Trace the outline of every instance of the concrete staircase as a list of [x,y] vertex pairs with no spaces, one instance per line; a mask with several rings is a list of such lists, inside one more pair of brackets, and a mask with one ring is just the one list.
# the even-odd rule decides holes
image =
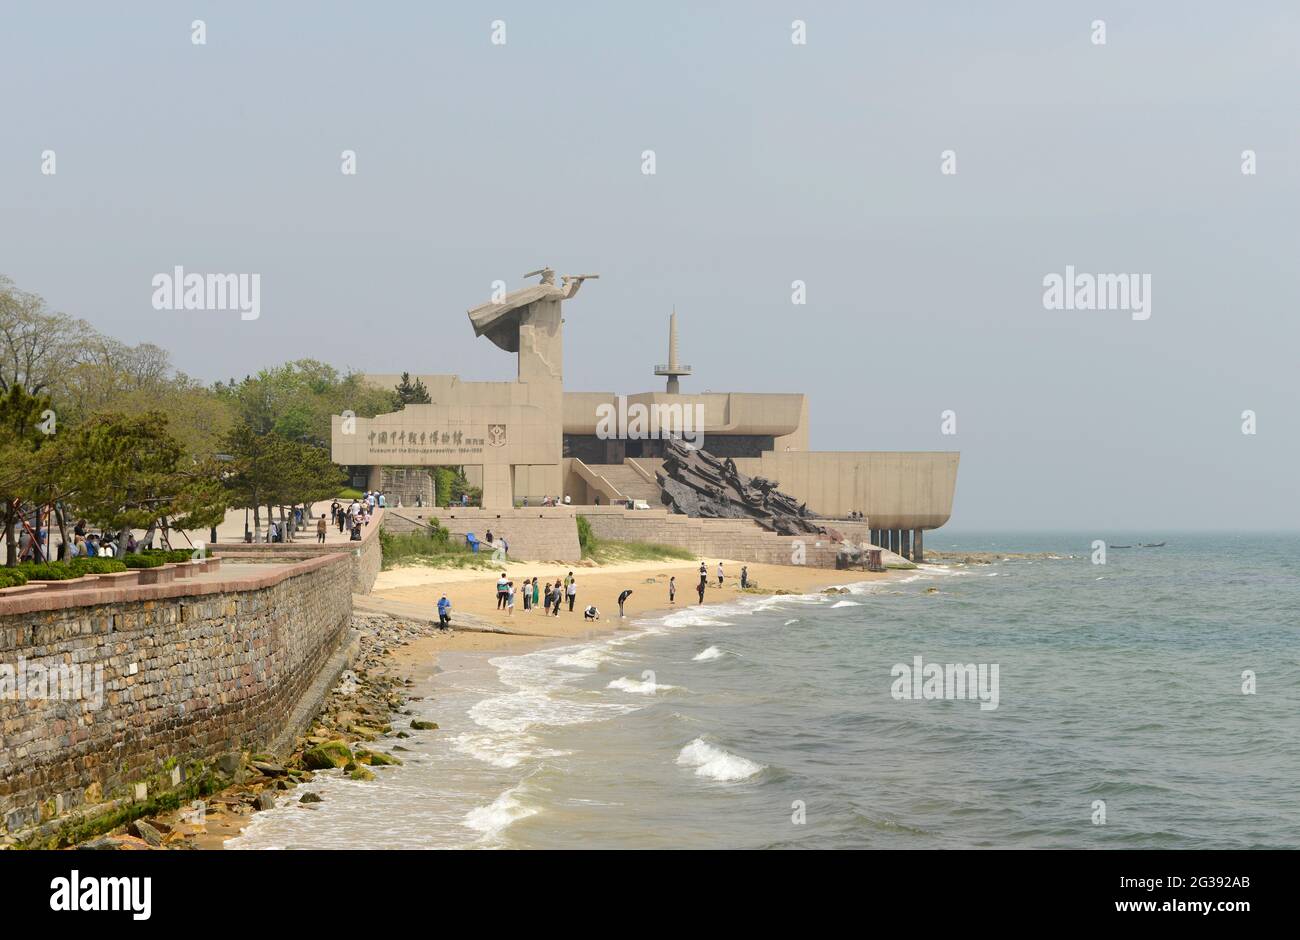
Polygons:
[[661,489],[651,476],[649,480],[630,459],[623,464],[613,465],[591,465],[591,470],[613,486],[618,496],[624,499],[644,500],[654,507],[661,506]]

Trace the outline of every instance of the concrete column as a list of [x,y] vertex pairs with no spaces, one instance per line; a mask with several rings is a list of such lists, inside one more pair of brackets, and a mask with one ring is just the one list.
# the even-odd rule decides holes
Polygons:
[[913,549],[913,555],[912,560],[916,563],[920,563],[924,562],[923,540],[923,531],[920,527],[914,530]]
[[911,531],[907,529],[902,529],[900,533],[902,541],[902,549],[900,553],[906,559],[911,560]]
[[872,545],[879,546],[880,544],[880,530],[876,528],[869,529],[869,540]]
[[483,509],[508,509],[513,507],[512,473],[510,464],[487,464],[483,466],[482,499]]

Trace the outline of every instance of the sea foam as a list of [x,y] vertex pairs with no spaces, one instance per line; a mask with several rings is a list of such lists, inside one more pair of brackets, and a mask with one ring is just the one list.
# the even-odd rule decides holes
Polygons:
[[696,738],[681,749],[675,762],[680,766],[694,767],[696,775],[721,782],[737,782],[754,776],[765,769],[763,765],[729,752],[701,738]]
[[724,655],[722,650],[716,646],[710,646],[693,657],[693,661],[708,661],[718,659]]
[[654,694],[658,692],[676,689],[676,685],[658,684],[652,679],[640,681],[625,676],[610,682],[606,687],[635,694]]
[[467,813],[464,820],[464,825],[483,834],[483,841],[489,841],[497,837],[508,827],[518,820],[537,815],[541,810],[525,805],[519,798],[518,793],[522,785],[518,785],[503,792],[489,805],[475,808]]

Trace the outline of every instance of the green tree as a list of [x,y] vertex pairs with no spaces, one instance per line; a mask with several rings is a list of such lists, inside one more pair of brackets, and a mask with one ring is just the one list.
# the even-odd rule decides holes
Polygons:
[[17,525],[23,503],[38,498],[40,490],[39,484],[42,467],[40,452],[50,437],[42,428],[52,427],[46,419],[50,406],[49,397],[30,395],[22,383],[9,384],[8,390],[0,398],[0,498],[3,502],[3,521],[6,544],[6,565],[16,565],[18,557]]
[[398,411],[410,404],[431,404],[431,398],[427,389],[418,377],[412,380],[409,372],[404,371],[398,384],[393,393],[393,410]]
[[332,367],[314,360],[306,359],[263,370],[238,382],[217,383],[214,387],[215,394],[233,408],[237,419],[259,434],[274,434],[286,440],[310,443],[320,447],[329,447],[331,416],[350,411],[356,416],[369,417],[391,410],[391,393],[366,382],[360,374],[350,372],[342,375]]
[[185,454],[179,442],[168,432],[166,416],[156,411],[139,415],[98,413],[68,433],[62,473],[74,508],[92,524],[119,533],[119,544],[125,546],[131,528],[152,529],[161,522],[165,530],[170,519],[179,516],[192,525],[212,524],[225,509],[225,492],[214,483],[219,479],[216,461],[200,462]]

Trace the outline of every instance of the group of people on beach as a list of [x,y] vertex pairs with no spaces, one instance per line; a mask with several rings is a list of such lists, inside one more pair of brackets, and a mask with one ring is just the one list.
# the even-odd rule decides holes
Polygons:
[[[518,589],[505,571],[502,571],[496,583],[497,610],[504,610],[508,616],[513,616],[517,597],[521,598],[524,611],[539,610],[543,615],[558,616],[565,601],[570,612],[574,610],[577,594],[577,581],[572,570],[564,578],[558,577],[542,585],[538,577],[526,577]],[[698,594],[700,604],[704,602],[709,577],[706,563],[701,559],[699,570]],[[438,604],[440,622],[443,627],[449,627],[451,605],[444,592]],[[584,621],[600,620],[601,613],[593,603],[582,609]],[[625,617],[625,604],[633,593],[632,589],[624,589],[617,598],[620,618]],[[668,583],[669,604],[674,606],[677,588],[676,577],[671,576]],[[720,589],[725,583],[724,562],[719,561],[717,567],[717,585]],[[740,576],[741,589],[749,587],[748,566],[742,566]]]
[[[548,581],[543,588],[538,577],[525,578],[519,589],[524,611],[538,609],[544,614],[558,616],[562,605],[567,597],[568,611],[573,611],[577,593],[577,582],[571,570],[565,578],[556,577],[554,583]],[[502,572],[497,582],[497,609],[506,611],[512,617],[515,607],[516,589],[513,581],[508,578],[506,572]]]

